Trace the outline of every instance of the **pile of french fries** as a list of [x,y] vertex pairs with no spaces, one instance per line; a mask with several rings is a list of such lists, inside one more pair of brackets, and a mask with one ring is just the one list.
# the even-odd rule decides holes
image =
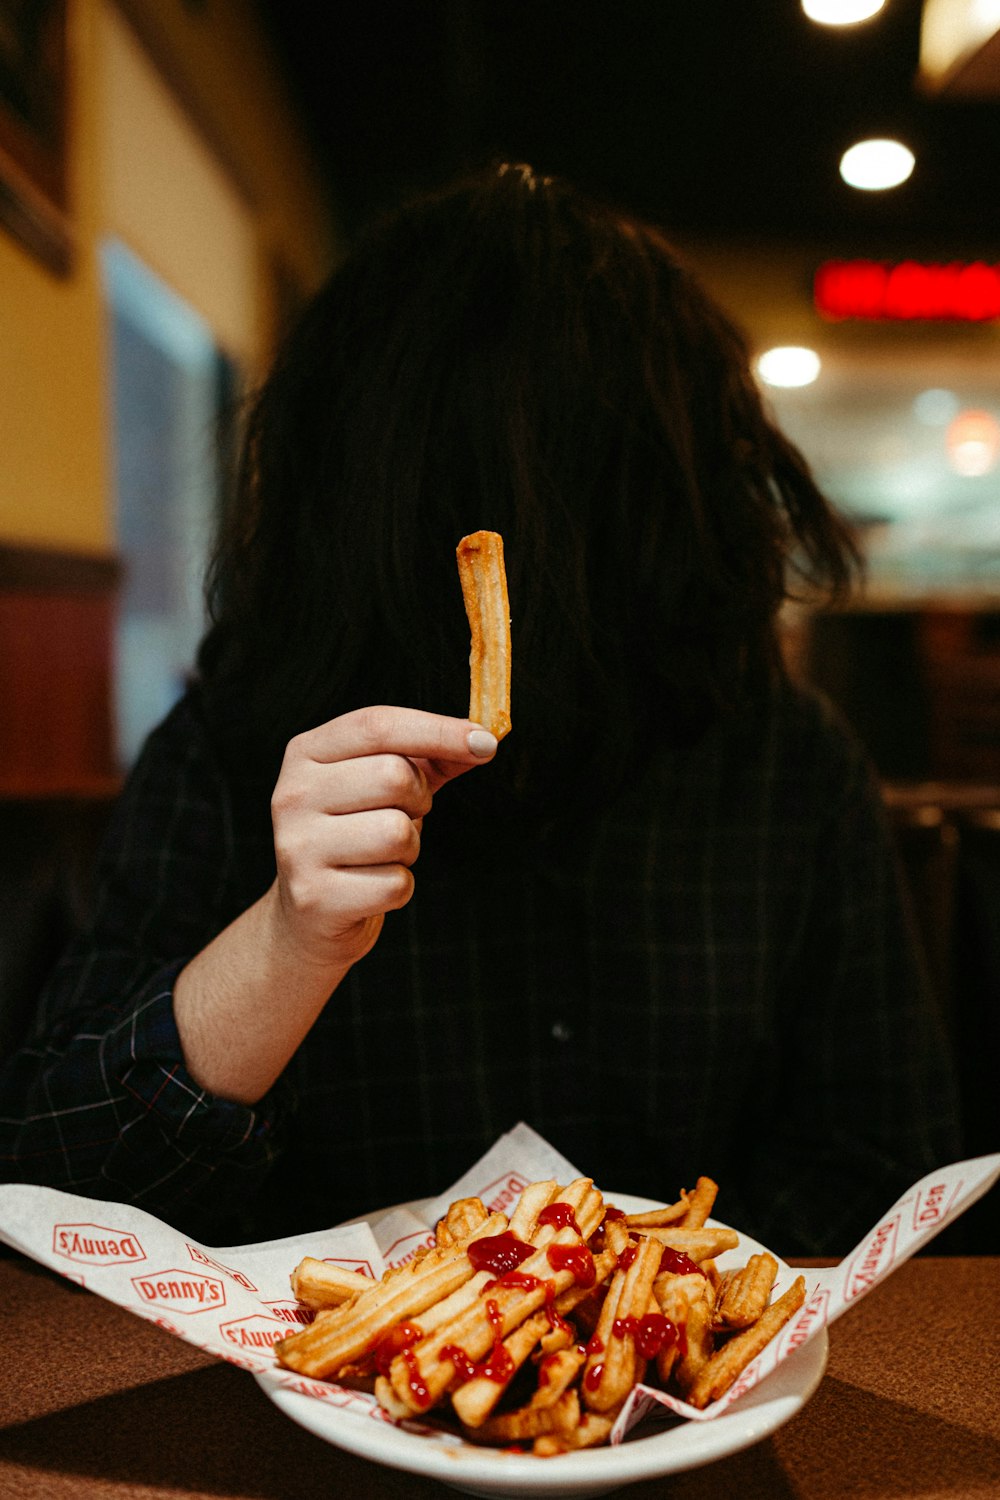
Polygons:
[[274,1346],[279,1363],[304,1375],[371,1391],[391,1418],[423,1420],[430,1413],[456,1427],[467,1440],[551,1456],[604,1443],[626,1399],[639,1381],[660,1386],[700,1409],[719,1398],[803,1303],[803,1277],[771,1302],[778,1264],[769,1253],[753,1254],[741,1268],[720,1273],[714,1258],[739,1246],[735,1231],[708,1224],[718,1185],[704,1176],[673,1205],[630,1215],[607,1203],[588,1177],[561,1187],[553,1180],[528,1185],[510,1216],[488,1211],[477,1197],[457,1200],[435,1227],[435,1243],[377,1281],[314,1258],[303,1259],[291,1276],[294,1294],[315,1316],[310,1324]]

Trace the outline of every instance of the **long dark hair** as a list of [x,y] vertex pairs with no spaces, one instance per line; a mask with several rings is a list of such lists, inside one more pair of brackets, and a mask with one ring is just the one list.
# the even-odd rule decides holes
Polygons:
[[395,702],[463,715],[468,705],[468,636],[453,556],[459,537],[478,528],[500,530],[506,542],[514,645],[513,732],[489,778],[494,788],[523,805],[570,803],[576,788],[613,787],[643,746],[691,737],[781,672],[774,620],[796,576],[840,590],[849,581],[853,557],[849,536],[818,490],[802,457],[769,420],[755,385],[744,340],[657,230],[521,167],[502,166],[418,200],[372,230],[310,304],[249,411],[237,496],[222,530],[209,581],[213,623],[199,662],[218,737],[273,768],[290,734],[365,702]]

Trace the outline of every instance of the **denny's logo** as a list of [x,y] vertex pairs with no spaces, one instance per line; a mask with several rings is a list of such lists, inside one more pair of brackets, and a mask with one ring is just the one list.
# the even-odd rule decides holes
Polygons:
[[897,1215],[876,1228],[855,1257],[850,1266],[844,1289],[846,1299],[850,1300],[865,1293],[883,1273],[891,1267],[896,1257],[896,1246],[901,1217]]
[[223,1307],[226,1301],[225,1289],[221,1280],[209,1275],[173,1268],[132,1278],[132,1284],[141,1300],[147,1304],[177,1314],[192,1314]]
[[146,1259],[145,1251],[135,1235],[91,1223],[55,1224],[53,1232],[53,1253],[87,1265],[105,1266],[118,1263],[135,1263]]

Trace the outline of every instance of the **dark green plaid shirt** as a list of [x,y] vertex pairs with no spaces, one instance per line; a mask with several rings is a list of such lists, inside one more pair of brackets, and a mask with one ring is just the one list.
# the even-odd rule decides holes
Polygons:
[[411,905],[389,917],[375,950],[348,975],[276,1087],[253,1109],[205,1095],[187,1074],[172,1016],[171,985],[182,964],[272,881],[274,868],[265,796],[245,807],[218,769],[192,693],[153,735],[124,793],[109,833],[94,930],[66,956],[48,987],[35,1036],[0,1070],[0,1175],[137,1204],[217,1244],[323,1226],[367,1209],[441,1191],[514,1122],[525,1119],[603,1187],[672,1200],[702,1172],[720,1181],[719,1216],[786,1254],[844,1252],[912,1180],[957,1155],[956,1107],[947,1055],[916,959],[880,800],[865,759],[824,705],[789,690],[755,714],[722,722],[694,750],[662,752],[611,807],[573,832],[434,842],[436,807],[427,820]]

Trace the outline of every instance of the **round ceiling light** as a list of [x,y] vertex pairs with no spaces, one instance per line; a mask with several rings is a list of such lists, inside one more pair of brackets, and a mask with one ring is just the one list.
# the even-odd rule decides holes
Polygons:
[[964,477],[980,477],[992,472],[1000,456],[1000,426],[990,412],[977,409],[968,409],[959,413],[949,425],[946,436],[948,459],[953,471]]
[[899,185],[907,180],[913,171],[915,159],[911,150],[900,142],[892,139],[877,138],[859,142],[846,151],[840,160],[840,173],[845,182],[856,188],[871,191],[885,190]]
[[776,346],[761,354],[756,363],[757,372],[762,380],[768,385],[781,388],[793,388],[807,386],[817,379],[821,366],[820,358],[813,349],[800,346]]
[[879,12],[883,7],[885,0],[802,0],[802,9],[808,18],[818,23],[832,26],[851,25],[868,19]]

